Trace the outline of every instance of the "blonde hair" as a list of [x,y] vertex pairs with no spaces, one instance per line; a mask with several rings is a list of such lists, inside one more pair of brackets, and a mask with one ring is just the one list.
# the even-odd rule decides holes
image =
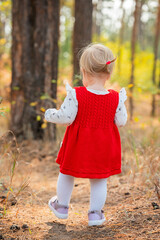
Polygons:
[[[111,74],[115,63],[114,62],[116,59],[113,54],[111,50],[107,47],[101,44],[96,44],[92,43],[80,50],[82,51],[78,52],[80,53],[80,67],[85,71],[90,74],[101,73]],[[107,63],[108,61],[108,65]]]

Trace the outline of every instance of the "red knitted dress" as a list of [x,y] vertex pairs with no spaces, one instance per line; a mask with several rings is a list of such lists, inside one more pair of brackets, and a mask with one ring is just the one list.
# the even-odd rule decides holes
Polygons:
[[108,89],[109,93],[104,95],[98,95],[90,92],[84,87],[76,87],[76,97],[78,101],[78,112],[76,118],[72,124],[67,127],[64,137],[63,142],[57,157],[56,161],[60,166],[60,172],[64,174],[70,175],[75,177],[86,178],[106,178],[112,175],[121,173],[121,145],[119,132],[117,127],[114,122],[114,118],[116,110],[118,105],[119,99],[119,93],[113,90],[109,90]]

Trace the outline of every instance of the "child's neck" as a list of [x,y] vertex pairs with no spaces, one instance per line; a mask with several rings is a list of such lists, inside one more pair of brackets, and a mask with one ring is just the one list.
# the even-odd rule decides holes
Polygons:
[[84,83],[87,83],[84,85],[88,85],[86,87],[89,89],[97,90],[102,91],[106,91],[105,87],[104,87],[106,82],[109,78],[110,75],[106,76],[106,74],[102,73],[100,73],[93,75],[85,73],[83,75]]
[[106,91],[105,87],[104,89],[104,84],[101,84],[96,82],[92,84],[88,84],[87,87],[89,89],[97,90],[102,91]]

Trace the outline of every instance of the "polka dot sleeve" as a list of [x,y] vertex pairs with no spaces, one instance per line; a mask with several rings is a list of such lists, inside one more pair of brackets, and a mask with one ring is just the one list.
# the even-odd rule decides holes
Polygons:
[[56,108],[51,109],[47,109],[45,113],[45,119],[49,122],[61,124],[65,124],[70,125],[74,121],[77,114],[78,108],[78,102],[76,98],[75,88],[74,90],[67,82],[66,87],[67,95],[59,110],[55,109]]
[[115,124],[119,127],[121,127],[125,125],[127,121],[127,112],[124,102],[126,101],[127,97],[125,88],[123,88],[120,90],[119,97],[119,101],[118,106],[116,110],[115,119],[114,117]]

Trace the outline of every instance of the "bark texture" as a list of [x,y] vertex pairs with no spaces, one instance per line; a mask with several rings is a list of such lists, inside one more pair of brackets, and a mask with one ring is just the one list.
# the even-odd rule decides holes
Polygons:
[[[14,132],[16,136],[20,136],[24,139],[42,139],[44,138],[55,139],[56,133],[55,125],[51,124],[47,124],[47,128],[43,128],[43,114],[40,113],[40,109],[50,107],[55,107],[55,103],[52,99],[56,99],[57,87],[58,50],[59,24],[59,0],[12,0],[12,72],[11,95],[11,128]],[[42,119],[36,117],[42,114]]]
[[123,6],[124,2],[124,0],[121,0],[121,9],[122,13],[121,22],[121,26],[119,34],[119,39],[118,54],[118,74],[121,75],[121,69],[122,53],[122,48],[124,37],[124,22],[125,14],[125,10]]
[[91,43],[92,37],[92,11],[93,7],[92,4],[92,0],[75,0],[75,21],[74,25],[73,42],[73,69],[73,75],[74,85],[82,85],[82,81],[79,79],[78,75],[80,75],[79,60],[78,55],[77,55],[80,49],[85,46]]

